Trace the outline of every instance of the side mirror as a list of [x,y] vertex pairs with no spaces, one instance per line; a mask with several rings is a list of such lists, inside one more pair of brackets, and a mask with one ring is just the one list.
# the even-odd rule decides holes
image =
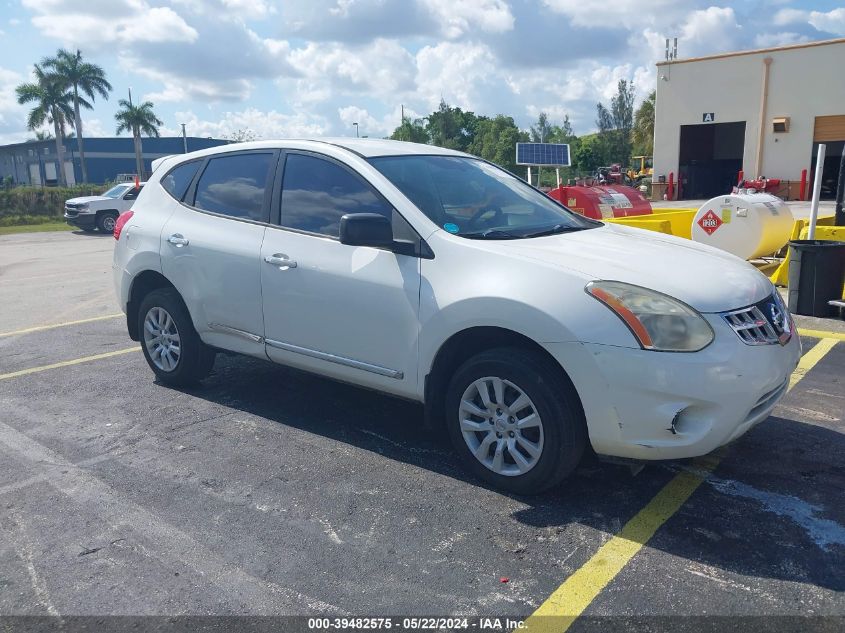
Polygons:
[[340,242],[348,245],[378,247],[392,247],[394,242],[391,220],[382,215],[373,213],[344,214],[340,219],[339,234]]

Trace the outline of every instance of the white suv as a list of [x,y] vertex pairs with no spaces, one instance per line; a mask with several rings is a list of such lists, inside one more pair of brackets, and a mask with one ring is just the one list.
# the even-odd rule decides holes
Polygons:
[[533,493],[556,484],[573,469],[589,441],[598,454],[646,460],[698,456],[732,440],[766,417],[784,393],[801,352],[790,316],[769,280],[752,266],[724,252],[660,234],[596,222],[579,216],[502,169],[475,157],[431,146],[380,140],[258,141],[182,155],[162,161],[130,212],[120,216],[115,231],[114,278],[132,339],[142,341],[143,354],[159,380],[170,385],[201,379],[210,372],[216,349],[242,353],[424,403],[428,422],[447,431],[467,468],[492,484],[519,493]]

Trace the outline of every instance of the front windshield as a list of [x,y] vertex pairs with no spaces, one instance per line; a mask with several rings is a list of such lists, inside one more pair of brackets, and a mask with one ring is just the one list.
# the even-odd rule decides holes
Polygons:
[[590,228],[601,225],[572,212],[511,174],[484,161],[466,157],[419,155],[407,155],[372,158],[369,162],[386,177],[428,217],[446,231],[464,237],[478,239],[517,239]]
[[107,191],[102,195],[106,197],[115,199],[120,197],[126,192],[130,185],[122,184],[121,185],[117,185]]

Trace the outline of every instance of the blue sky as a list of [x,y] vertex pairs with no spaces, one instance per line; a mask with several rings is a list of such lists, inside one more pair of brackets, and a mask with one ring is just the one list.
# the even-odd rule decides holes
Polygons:
[[774,0],[730,2],[666,0],[170,0],[0,0],[0,143],[26,140],[25,108],[15,103],[14,86],[29,79],[32,64],[61,47],[80,48],[88,59],[103,66],[115,90],[109,101],[97,100],[94,110],[85,114],[86,135],[113,135],[116,101],[132,88],[134,99],[153,100],[165,134],[177,134],[180,123],[187,123],[189,134],[218,137],[246,128],[263,138],[354,134],[353,122],[358,122],[362,135],[385,136],[399,123],[402,104],[409,115],[423,116],[433,110],[442,97],[451,104],[486,115],[509,114],[525,129],[545,110],[555,122],[568,113],[577,134],[594,130],[595,102],[609,100],[620,77],[634,81],[640,98],[655,86],[655,62],[662,59],[665,37],[679,37],[679,56],[684,57],[845,36],[845,8],[839,2]]

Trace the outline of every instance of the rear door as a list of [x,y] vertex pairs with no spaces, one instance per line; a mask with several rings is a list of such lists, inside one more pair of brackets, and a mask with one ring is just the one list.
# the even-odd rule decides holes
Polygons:
[[[205,161],[187,191],[182,202],[170,217],[161,234],[162,272],[176,287],[186,302],[197,330],[206,343],[226,349],[264,357],[259,254],[269,216],[271,185],[278,157],[276,150],[216,154]],[[166,186],[170,173],[162,179]]]

